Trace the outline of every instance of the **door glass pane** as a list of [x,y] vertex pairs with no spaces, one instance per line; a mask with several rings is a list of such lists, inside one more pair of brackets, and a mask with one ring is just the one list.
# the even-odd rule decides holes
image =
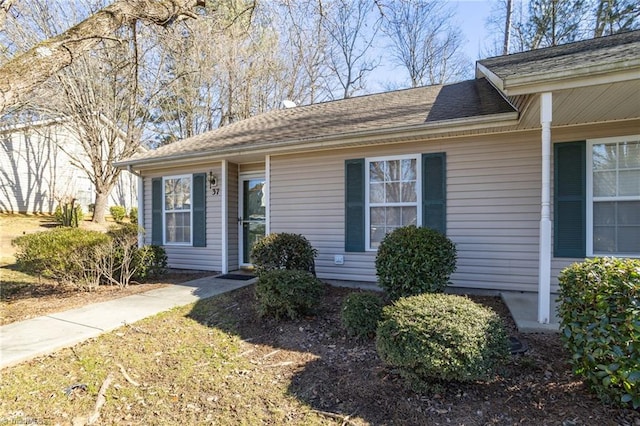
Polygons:
[[243,218],[246,220],[259,220],[265,218],[266,205],[265,204],[265,195],[263,189],[265,180],[259,179],[244,180],[243,197]]
[[250,256],[251,250],[256,242],[265,236],[266,227],[265,222],[266,206],[265,181],[261,178],[245,179],[242,183],[242,192],[243,206],[241,234],[242,246],[242,262],[248,265],[251,261]]
[[251,250],[257,241],[258,241],[265,236],[265,222],[244,222],[242,227],[243,239],[243,259],[244,263],[250,263],[251,261],[250,256]]

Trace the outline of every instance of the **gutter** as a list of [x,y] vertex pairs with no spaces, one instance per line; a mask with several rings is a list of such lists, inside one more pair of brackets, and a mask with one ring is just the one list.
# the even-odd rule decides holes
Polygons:
[[595,85],[635,80],[640,79],[640,58],[601,64],[574,69],[552,72],[541,72],[518,76],[510,76],[500,77],[480,62],[476,62],[476,76],[483,75],[498,89],[507,96],[512,96],[536,93]]
[[293,148],[299,148],[297,152],[338,147],[369,144],[380,141],[389,141],[389,136],[394,135],[393,139],[412,138],[417,139],[423,136],[428,136],[487,128],[488,123],[496,127],[517,125],[519,113],[515,111],[507,113],[495,114],[487,116],[454,119],[408,126],[366,131],[352,132],[319,137],[315,139],[294,139],[283,142],[269,142],[262,145],[249,145],[212,148],[207,151],[192,152],[181,154],[168,154],[164,156],[137,160],[127,160],[113,163],[115,167],[120,168],[136,166],[153,166],[171,159],[171,167],[189,162],[195,159],[203,161],[218,160],[236,154],[256,154],[263,153],[270,154],[286,151],[291,152]]

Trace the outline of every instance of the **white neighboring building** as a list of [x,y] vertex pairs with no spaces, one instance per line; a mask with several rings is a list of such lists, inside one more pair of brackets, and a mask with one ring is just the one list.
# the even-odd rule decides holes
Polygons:
[[[0,126],[0,213],[53,213],[60,200],[68,197],[75,198],[85,213],[89,212],[89,207],[95,202],[95,189],[87,175],[71,158],[84,159],[90,168],[89,160],[80,143],[78,135],[64,125],[64,119],[54,119],[8,126]],[[108,207],[116,205],[126,206],[127,212],[132,208],[137,206],[137,177],[126,171],[121,171],[119,182],[113,189],[108,199]]]

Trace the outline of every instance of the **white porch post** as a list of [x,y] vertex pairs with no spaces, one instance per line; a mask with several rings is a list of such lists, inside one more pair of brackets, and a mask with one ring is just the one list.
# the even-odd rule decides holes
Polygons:
[[270,234],[270,230],[271,226],[270,221],[270,164],[271,156],[266,154],[265,159],[265,188],[263,188],[265,201],[265,235]]
[[138,246],[139,248],[144,246],[144,234],[142,230],[145,226],[144,219],[144,180],[142,175],[137,175],[137,202],[138,214],[137,219],[139,231],[138,234]]
[[228,161],[223,159],[221,166],[221,214],[222,218],[221,231],[221,256],[222,268],[221,272],[224,274],[228,273],[228,231],[229,221],[227,197],[228,189]]
[[540,119],[542,130],[541,136],[542,154],[542,179],[541,202],[541,214],[539,234],[538,311],[538,323],[547,324],[550,322],[550,289],[551,267],[551,230],[550,207],[551,133],[552,111],[552,92],[541,93],[540,104]]

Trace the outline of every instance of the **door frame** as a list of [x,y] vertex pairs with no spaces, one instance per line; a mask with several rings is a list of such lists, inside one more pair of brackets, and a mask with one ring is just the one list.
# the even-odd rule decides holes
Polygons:
[[[238,180],[238,242],[238,263],[239,267],[249,267],[254,266],[250,263],[244,262],[243,256],[244,254],[244,244],[243,225],[244,219],[243,215],[244,211],[244,181],[254,179],[262,179],[264,182],[263,191],[267,191],[267,185],[266,176],[264,171],[254,171],[252,172],[245,172],[239,173]],[[267,232],[266,229],[267,215],[266,211],[268,207],[265,207],[265,236]]]

